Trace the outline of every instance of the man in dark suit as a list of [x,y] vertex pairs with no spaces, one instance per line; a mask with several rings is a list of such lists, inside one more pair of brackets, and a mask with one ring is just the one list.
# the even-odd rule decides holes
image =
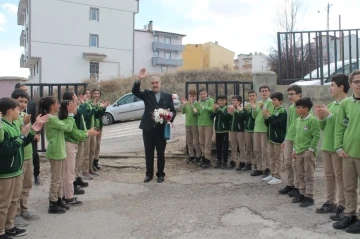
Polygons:
[[[41,181],[39,174],[40,174],[40,160],[37,147],[38,142],[40,138],[40,134],[37,134],[34,138],[33,143],[32,141],[33,155],[33,172],[35,184],[38,185],[42,182]],[[34,101],[29,101],[27,106],[26,113],[31,115],[31,123],[33,124],[36,120],[37,115],[37,110],[36,105]],[[15,85],[15,89],[17,89],[22,90],[27,92],[27,88],[24,84],[18,83]]]
[[140,88],[141,81],[146,77],[146,69],[141,69],[138,80],[137,79],[132,89],[133,94],[144,101],[145,106],[145,110],[143,114],[139,128],[143,130],[143,139],[145,151],[146,163],[146,176],[144,180],[145,184],[153,179],[154,171],[154,153],[155,147],[157,152],[157,166],[158,170],[156,174],[158,178],[157,181],[160,183],[164,181],[165,173],[164,174],[166,141],[164,138],[164,132],[165,124],[157,124],[153,118],[153,113],[156,108],[168,109],[174,114],[171,120],[171,124],[176,116],[176,111],[173,104],[172,95],[160,90],[161,86],[160,78],[156,76],[151,77],[151,90],[145,90],[141,91]]

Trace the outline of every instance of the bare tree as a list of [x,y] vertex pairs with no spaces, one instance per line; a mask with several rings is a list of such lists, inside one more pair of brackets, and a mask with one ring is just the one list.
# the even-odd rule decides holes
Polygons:
[[[304,62],[314,62],[315,53],[311,51],[302,51],[299,45],[299,34],[294,33],[299,29],[299,23],[303,17],[306,10],[303,0],[284,0],[282,5],[278,8],[275,20],[278,32],[286,32],[288,33],[280,36],[280,44],[277,42],[277,48],[271,48],[270,51],[268,62],[272,71],[277,72],[279,79],[296,78],[300,78],[314,68],[313,64],[304,64]],[[281,75],[279,74],[281,70]]]

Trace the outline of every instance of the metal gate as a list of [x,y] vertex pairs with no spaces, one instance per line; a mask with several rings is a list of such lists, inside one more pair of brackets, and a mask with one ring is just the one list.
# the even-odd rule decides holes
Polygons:
[[[219,94],[223,94],[227,96],[228,97],[235,95],[237,95],[241,96],[243,100],[243,105],[245,102],[246,96],[248,91],[253,89],[253,83],[251,82],[235,81],[187,81],[185,84],[185,95],[187,99],[188,97],[188,93],[189,89],[194,88],[199,94],[199,90],[205,88],[208,93],[209,97],[216,99]],[[197,95],[197,100],[199,100],[198,97]]]
[[[38,103],[40,99],[41,98],[49,96],[53,96],[57,98],[60,103],[62,99],[62,94],[66,91],[70,90],[74,92],[77,96],[80,91],[81,95],[83,91],[87,86],[87,83],[57,84],[34,84],[28,83],[30,84],[24,84],[31,89],[28,91],[30,98],[30,100],[35,102],[36,108],[36,112],[38,112]],[[40,147],[41,148],[37,150],[40,152],[46,152],[44,129],[41,132]]]
[[278,32],[277,35],[278,48],[276,53],[278,58],[277,65],[272,67],[277,68],[279,84],[289,84],[304,78],[308,80],[316,79],[320,79],[322,85],[330,81],[331,76],[339,73],[348,74],[354,70],[359,69],[360,61],[360,42],[359,33],[360,29],[343,29],[339,30],[306,31],[288,32]]

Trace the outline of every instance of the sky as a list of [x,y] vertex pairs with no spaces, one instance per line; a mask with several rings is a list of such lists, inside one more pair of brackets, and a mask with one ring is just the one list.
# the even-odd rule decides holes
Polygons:
[[[284,0],[139,0],[140,4],[139,12],[136,16],[136,28],[142,29],[152,19],[154,26],[154,30],[175,32],[187,35],[183,40],[183,44],[199,44],[218,41],[219,45],[231,50],[236,54],[260,52],[268,54],[271,47],[276,47],[276,34],[279,29],[275,20],[279,10],[284,9]],[[327,3],[332,4],[330,11],[330,30],[338,29],[338,16],[341,15],[342,29],[353,29],[360,28],[360,24],[357,20],[360,0],[304,0],[298,19],[297,30],[325,30],[327,25]],[[18,76],[29,77],[28,69],[19,68],[19,60],[23,50],[20,46],[20,34],[23,26],[17,26],[17,12],[18,0],[0,0],[0,76]]]

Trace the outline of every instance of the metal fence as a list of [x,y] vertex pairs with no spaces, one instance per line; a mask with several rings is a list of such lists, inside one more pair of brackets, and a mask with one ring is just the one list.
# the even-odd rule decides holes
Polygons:
[[[253,83],[251,82],[233,81],[188,81],[186,82],[185,83],[185,95],[187,99],[188,97],[188,93],[189,89],[194,89],[198,92],[198,94],[201,89],[205,89],[208,93],[209,97],[216,99],[219,94],[224,94],[230,101],[230,97],[234,95],[238,95],[242,97],[243,101],[244,104],[246,97],[248,91],[253,89]],[[198,97],[197,95],[197,100],[199,100]]]
[[[28,92],[31,100],[35,102],[36,108],[37,113],[38,111],[38,105],[39,99],[44,97],[51,96],[57,97],[59,101],[59,103],[62,99],[62,94],[66,91],[70,90],[74,92],[77,96],[79,92],[82,94],[84,89],[88,86],[86,83],[61,84],[60,84],[32,84],[30,83],[25,85],[31,89]],[[40,136],[41,134],[40,145],[40,149],[37,150],[40,152],[44,152],[46,151],[44,130],[42,130]]]
[[331,76],[340,73],[349,74],[354,70],[359,69],[359,47],[360,43],[359,34],[360,29],[345,29],[343,30],[315,31],[283,32],[277,32],[278,50],[278,69],[279,83],[285,83],[297,79],[303,79],[307,80],[320,79],[321,84],[329,82]]

